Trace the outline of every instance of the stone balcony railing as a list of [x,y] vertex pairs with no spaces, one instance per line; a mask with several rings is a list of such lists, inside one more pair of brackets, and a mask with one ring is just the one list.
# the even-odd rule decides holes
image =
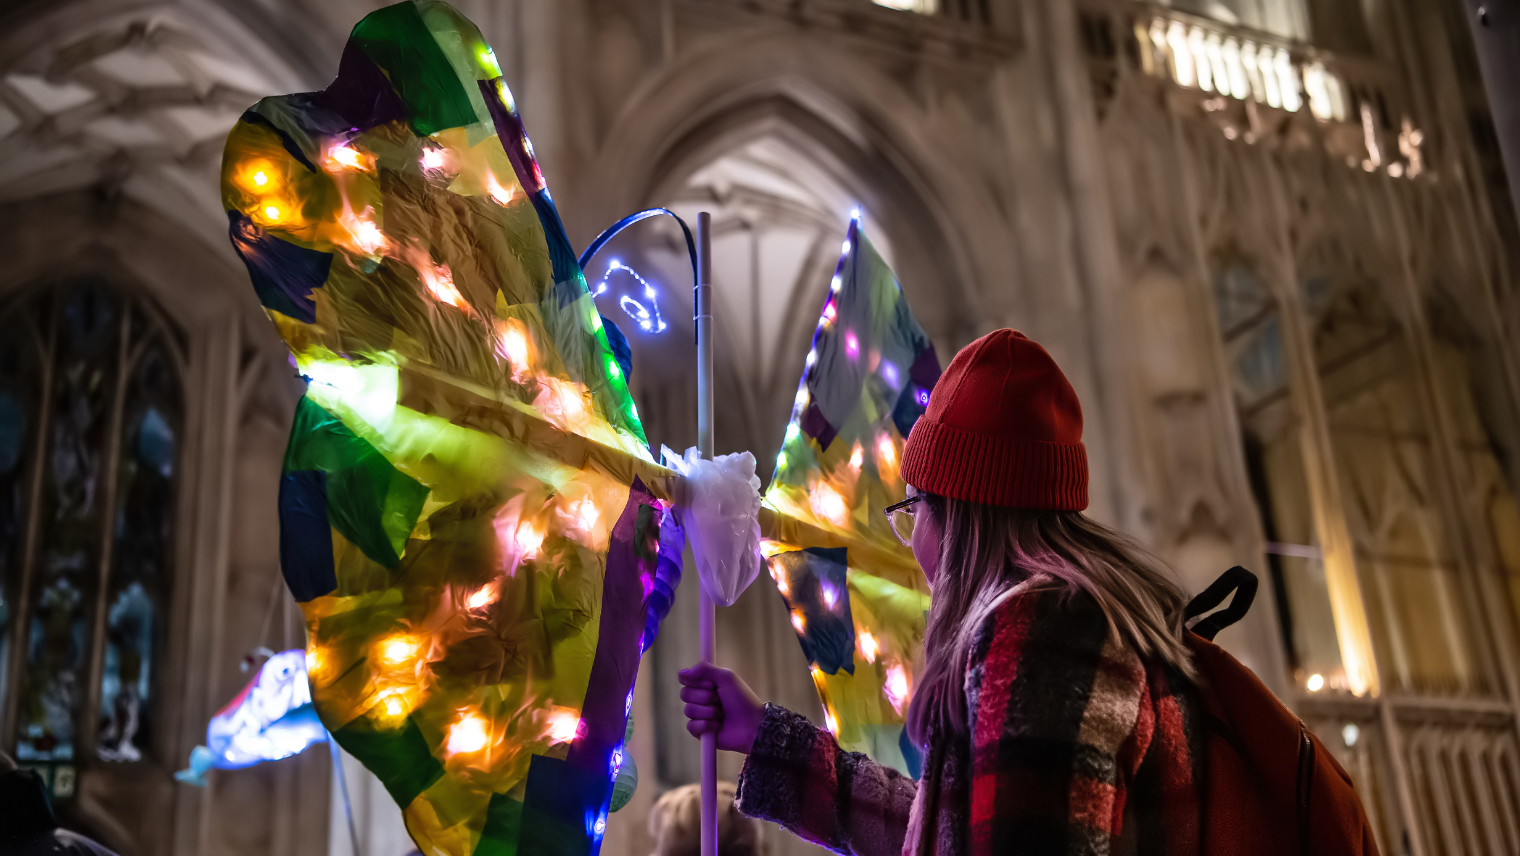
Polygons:
[[1083,0],[1080,13],[1081,35],[1100,105],[1113,96],[1121,76],[1139,75],[1169,84],[1173,89],[1172,106],[1206,113],[1228,139],[1250,143],[1282,141],[1301,146],[1313,138],[1352,167],[1415,179],[1427,170],[1421,151],[1423,136],[1411,120],[1391,70],[1372,60],[1345,56],[1269,34],[1154,5],[1123,0]]

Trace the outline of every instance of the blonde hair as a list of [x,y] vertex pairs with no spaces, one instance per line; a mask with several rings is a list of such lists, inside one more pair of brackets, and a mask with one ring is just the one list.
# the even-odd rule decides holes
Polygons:
[[1194,681],[1197,677],[1183,640],[1185,596],[1170,578],[1162,563],[1128,538],[1075,512],[1031,511],[968,502],[925,493],[927,509],[941,525],[943,536],[925,639],[925,657],[908,717],[908,734],[918,746],[926,744],[929,732],[964,734],[967,721],[964,679],[970,648],[985,620],[1017,590],[1024,591],[1052,590],[1089,595],[1105,613],[1112,634],[1145,658],[1157,657]]
[[[700,784],[690,784],[668,791],[657,800],[649,815],[648,832],[656,845],[651,856],[700,856]],[[757,822],[740,814],[734,803],[737,788],[732,783],[721,781],[716,784],[718,800],[718,826],[719,852],[726,856],[759,856],[761,841],[760,828]]]

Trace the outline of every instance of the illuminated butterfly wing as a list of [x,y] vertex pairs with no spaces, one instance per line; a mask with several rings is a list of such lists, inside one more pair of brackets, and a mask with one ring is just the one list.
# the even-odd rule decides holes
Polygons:
[[771,514],[763,514],[764,550],[772,577],[785,600],[826,712],[829,727],[847,750],[859,751],[917,777],[920,754],[903,734],[904,714],[914,686],[913,660],[922,643],[929,601],[927,584],[911,553],[893,534],[883,510],[906,496],[899,472],[904,440],[925,407],[941,371],[932,345],[914,319],[893,273],[861,231],[858,218],[851,221],[843,254],[818,326],[765,503]]
[[246,113],[228,137],[221,177],[231,237],[265,309],[310,383],[294,417],[280,493],[282,569],[306,616],[311,694],[322,721],[340,745],[370,768],[402,807],[408,828],[423,852],[444,854],[589,853],[599,842],[621,750],[656,566],[660,522],[673,475],[650,460],[638,417],[493,53],[476,27],[445,3],[420,0],[379,9],[353,28],[333,84],[321,92],[266,98]]

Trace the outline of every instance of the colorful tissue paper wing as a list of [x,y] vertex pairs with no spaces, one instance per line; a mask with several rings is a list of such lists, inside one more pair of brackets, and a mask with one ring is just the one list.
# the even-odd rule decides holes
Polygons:
[[492,51],[475,27],[445,3],[422,0],[381,8],[356,25],[340,60],[338,77],[325,91],[264,99],[248,111],[228,137],[221,183],[232,241],[271,320],[310,383],[295,415],[280,487],[282,571],[306,618],[311,705],[335,740],[375,773],[400,806],[420,850],[439,854],[592,853],[597,849],[623,743],[634,675],[676,578],[658,562],[661,527],[675,477],[652,461],[624,380]]
[[820,320],[761,518],[769,571],[786,603],[833,730],[843,745],[917,777],[920,757],[902,729],[915,681],[913,662],[921,646],[929,601],[927,584],[910,551],[895,538],[883,510],[906,496],[899,472],[904,440],[923,411],[940,372],[934,349],[914,319],[894,276],[854,220]]

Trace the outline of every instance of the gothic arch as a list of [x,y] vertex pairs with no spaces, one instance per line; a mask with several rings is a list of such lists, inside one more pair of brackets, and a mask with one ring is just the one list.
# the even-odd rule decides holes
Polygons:
[[305,89],[313,74],[297,45],[266,42],[257,12],[235,14],[213,2],[153,3],[126,9],[111,0],[82,0],[22,13],[0,40],[0,140],[8,154],[0,170],[0,202],[38,198],[90,187],[105,197],[131,197],[213,246],[224,245],[217,177],[226,133],[248,106],[266,93]]
[[[682,57],[633,91],[608,131],[583,187],[581,212],[595,212],[598,224],[658,199],[698,166],[756,134],[771,133],[787,139],[852,192],[892,241],[897,271],[909,294],[943,295],[941,301],[917,300],[926,329],[943,346],[960,346],[978,326],[981,284],[996,277],[1005,282],[1017,266],[1006,213],[985,187],[967,183],[964,172],[938,169],[934,153],[939,140],[922,106],[879,70],[793,34],[711,45]],[[934,317],[927,310],[937,303],[950,304],[944,316]]]

